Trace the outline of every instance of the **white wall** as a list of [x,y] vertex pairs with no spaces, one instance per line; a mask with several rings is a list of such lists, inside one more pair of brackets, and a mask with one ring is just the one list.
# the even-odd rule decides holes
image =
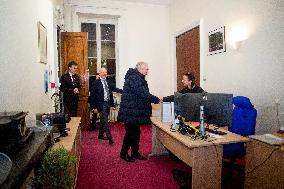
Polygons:
[[118,76],[118,86],[122,88],[124,80],[124,76],[129,67],[134,67],[137,62],[142,60],[148,62],[150,70],[148,80],[150,91],[155,95],[163,96],[164,95],[169,95],[172,88],[169,76],[171,72],[170,59],[169,26],[168,7],[160,5],[155,5],[136,3],[132,3],[112,1],[95,1],[87,2],[81,3],[83,2],[72,1],[73,4],[65,5],[65,28],[69,31],[78,31],[79,19],[77,13],[88,13],[119,16],[118,21],[118,42],[119,48],[118,53],[119,63],[117,72]]
[[[28,119],[35,119],[35,113],[42,112],[50,112],[54,110],[52,101],[50,100],[51,91],[47,94],[44,93],[43,77],[45,69],[51,69],[50,81],[54,81],[55,74],[54,69],[53,17],[53,5],[51,0],[44,0],[40,1],[36,0],[27,0],[23,1],[9,0],[2,0],[0,7],[0,15],[1,19],[0,26],[0,39],[1,43],[0,48],[0,68],[1,72],[0,87],[0,111],[28,111],[29,113]],[[46,64],[39,63],[38,58],[38,43],[37,22],[39,21],[47,28],[47,59],[48,63]]]
[[[241,95],[249,97],[258,111],[257,132],[262,133],[275,131],[279,129],[276,123],[275,99],[280,99],[281,111],[284,111],[284,63],[284,55],[283,51],[284,43],[284,1],[280,0],[198,0],[175,0],[170,7],[170,33],[172,34],[201,19],[203,20],[203,28],[201,32],[202,45],[208,50],[208,32],[222,26],[226,27],[226,45],[227,50],[225,53],[209,56],[205,53],[201,54],[203,60],[201,65],[202,69],[201,78],[205,77],[207,81],[202,81],[202,87],[209,92],[219,92],[232,93],[236,96]],[[246,39],[241,45],[237,52],[230,44],[234,36],[231,35],[240,29]]]

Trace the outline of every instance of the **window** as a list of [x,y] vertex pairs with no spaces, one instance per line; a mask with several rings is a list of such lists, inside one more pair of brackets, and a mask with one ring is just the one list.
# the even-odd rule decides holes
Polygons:
[[81,22],[81,32],[88,32],[88,60],[89,76],[92,77],[96,75],[98,70],[102,67],[106,67],[108,70],[108,77],[116,84],[116,65],[117,61],[116,56],[116,24],[114,23],[105,22],[101,20],[96,20],[92,21]]

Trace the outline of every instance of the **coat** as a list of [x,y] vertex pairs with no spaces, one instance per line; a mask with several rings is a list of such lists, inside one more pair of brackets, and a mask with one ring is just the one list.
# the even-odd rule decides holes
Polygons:
[[120,108],[118,114],[118,121],[130,124],[147,124],[151,122],[150,117],[152,113],[152,108],[151,103],[154,103],[158,104],[160,100],[159,98],[151,94],[150,94],[147,81],[145,80],[145,76],[140,73],[136,69],[130,68],[127,72],[125,76],[125,80],[123,90],[123,95],[122,93]]
[[60,84],[61,83],[60,87],[60,91],[63,92],[63,97],[64,101],[68,103],[68,102],[77,101],[79,100],[78,94],[74,94],[74,89],[77,88],[79,89],[80,87],[80,79],[78,75],[77,74],[73,75],[73,83],[71,77],[69,73],[67,73],[61,76]]
[[[90,105],[90,109],[96,109],[100,112],[101,112],[103,108],[104,96],[104,90],[103,85],[101,81],[101,79],[96,79],[91,83],[90,90],[90,95],[89,99]],[[115,92],[122,93],[122,90],[117,88],[107,79],[107,83],[109,90],[110,98],[108,102],[109,102],[110,107],[114,107],[113,93],[111,92]]]

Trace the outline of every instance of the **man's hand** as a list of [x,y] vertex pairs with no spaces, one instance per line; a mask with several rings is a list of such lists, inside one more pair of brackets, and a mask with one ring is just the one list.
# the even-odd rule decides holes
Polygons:
[[159,103],[163,103],[163,97],[159,97],[160,101]]
[[74,90],[73,90],[75,94],[79,93],[79,89],[78,88],[74,88]]
[[91,110],[95,113],[98,113],[98,110],[96,109]]

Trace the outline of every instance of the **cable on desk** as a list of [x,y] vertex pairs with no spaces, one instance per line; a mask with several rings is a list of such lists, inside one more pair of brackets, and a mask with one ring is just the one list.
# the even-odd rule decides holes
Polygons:
[[272,151],[265,160],[258,165],[253,168],[252,170],[246,172],[249,174],[256,170],[256,169],[262,165],[272,156],[274,152],[280,149],[280,147],[273,149]]

